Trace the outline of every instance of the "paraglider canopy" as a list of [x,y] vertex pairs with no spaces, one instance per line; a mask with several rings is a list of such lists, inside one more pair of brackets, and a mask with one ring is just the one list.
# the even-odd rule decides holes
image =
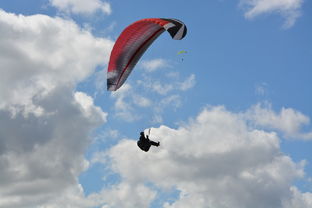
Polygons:
[[149,18],[140,20],[133,23],[123,30],[123,31],[116,41],[111,53],[109,62],[108,66],[107,77],[107,90],[111,91],[115,91],[121,87],[125,81],[140,58],[157,37],[165,31],[168,31],[172,38],[176,40],[180,40],[184,38],[187,32],[186,27],[184,23],[176,19],[156,18]]
[[[177,55],[186,54],[188,52],[184,50],[182,50],[178,52]],[[183,55],[181,59],[183,61],[184,60]]]
[[185,53],[187,53],[187,51],[183,50],[179,51],[177,54],[179,55]]

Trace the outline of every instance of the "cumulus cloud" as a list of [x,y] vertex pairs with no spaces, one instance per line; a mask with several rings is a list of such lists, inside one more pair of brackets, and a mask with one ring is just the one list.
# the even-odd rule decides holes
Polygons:
[[156,192],[150,189],[143,184],[119,183],[121,184],[115,185],[110,189],[104,190],[97,196],[101,196],[104,206],[102,207],[107,208],[130,207],[149,207],[149,205],[156,194]]
[[5,109],[10,110],[13,115],[21,111],[26,115],[30,113],[38,115],[43,114],[43,109],[33,103],[38,99],[48,96],[50,92],[60,86],[66,85],[71,86],[84,79],[92,73],[97,65],[106,63],[108,61],[102,57],[108,57],[111,48],[113,44],[110,40],[95,38],[87,31],[81,30],[77,25],[72,22],[63,20],[59,18],[52,18],[43,15],[23,16],[21,15],[17,16],[0,10],[0,30],[1,34],[0,45],[2,49],[0,52],[1,74],[0,81],[0,95],[1,93],[0,109]]
[[293,207],[300,208],[307,208],[312,206],[312,193],[306,192],[308,193],[302,193],[295,187],[291,187],[292,196],[291,200],[284,203],[285,207],[286,208],[295,208]]
[[281,15],[285,20],[284,25],[285,28],[288,28],[294,25],[297,19],[301,14],[301,9],[303,2],[303,0],[240,0],[240,4],[246,9],[245,16],[246,18],[251,19],[256,17],[257,16],[268,13],[277,13]]
[[31,207],[39,207],[44,204],[49,204],[56,199],[60,200],[60,195],[67,196],[70,191],[71,197],[80,190],[77,181],[78,175],[88,167],[88,163],[84,158],[84,154],[89,142],[89,135],[92,130],[106,121],[107,113],[103,112],[99,107],[95,106],[91,97],[82,92],[75,92],[76,84],[85,79],[93,72],[96,66],[101,65],[107,62],[103,57],[107,57],[112,46],[112,41],[93,37],[88,31],[82,30],[74,23],[60,18],[53,18],[43,15],[26,16],[13,14],[0,10],[0,66],[0,98],[0,207],[8,208]]
[[312,139],[312,132],[303,132],[302,130],[304,126],[308,126],[310,124],[310,120],[307,116],[302,113],[291,108],[287,108],[283,107],[278,114],[273,110],[271,104],[267,103],[263,103],[255,105],[247,111],[244,115],[249,120],[254,124],[258,126],[264,127],[281,131],[287,138],[306,139]]
[[[288,156],[281,152],[279,144],[280,139],[277,132],[267,131],[249,124],[249,120],[236,113],[230,112],[221,106],[205,108],[196,118],[191,120],[186,124],[175,129],[164,126],[152,129],[151,139],[160,139],[161,146],[157,148],[151,148],[149,154],[144,153],[138,149],[134,140],[125,139],[102,155],[105,159],[105,163],[111,160],[111,167],[121,178],[120,186],[125,183],[133,186],[144,185],[151,193],[156,190],[146,184],[151,183],[155,187],[165,191],[175,187],[180,194],[175,202],[163,202],[163,207],[169,208],[196,207],[234,208],[265,207],[283,208],[296,207],[308,208],[311,204],[311,193],[302,193],[292,185],[295,179],[304,178],[304,171],[305,161],[296,163]],[[130,193],[125,192],[121,193],[115,192],[117,196],[138,198],[142,192],[135,190]],[[116,207],[114,201],[106,200],[110,207]],[[114,187],[105,189],[108,193],[115,190]],[[152,193],[150,197],[156,199]],[[123,207],[131,207],[124,204]]]
[[100,11],[108,15],[112,12],[110,4],[108,2],[104,2],[100,0],[50,0],[50,4],[55,7],[64,12],[78,14],[91,14],[97,11]]

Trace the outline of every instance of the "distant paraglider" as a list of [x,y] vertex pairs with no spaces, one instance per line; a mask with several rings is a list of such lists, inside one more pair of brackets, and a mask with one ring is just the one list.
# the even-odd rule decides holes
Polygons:
[[133,23],[123,30],[123,31],[116,41],[111,53],[109,62],[108,66],[107,77],[107,90],[111,91],[115,91],[121,87],[126,80],[138,61],[147,49],[159,35],[161,35],[165,30],[168,31],[172,38],[176,40],[180,40],[184,38],[187,32],[187,29],[184,23],[176,19],[154,18],[140,20]]
[[[178,51],[177,55],[186,54],[188,52],[184,50],[180,50],[182,51]],[[181,60],[183,61],[184,59],[182,56]]]
[[182,50],[177,53],[178,55],[183,54],[188,52],[184,50]]

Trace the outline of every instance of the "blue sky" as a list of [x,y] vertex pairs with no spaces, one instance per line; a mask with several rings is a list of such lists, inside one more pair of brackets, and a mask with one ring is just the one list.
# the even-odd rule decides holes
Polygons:
[[[162,1],[46,0],[12,0],[0,2],[0,119],[0,207],[11,208],[43,207],[48,208],[67,207],[84,208],[147,207],[182,208],[187,207],[240,208],[258,207],[307,208],[312,206],[312,143],[312,101],[311,97],[312,81],[312,53],[311,2],[306,0],[247,0],[225,1],[218,0],[197,2],[191,1]],[[123,86],[116,92],[106,92],[106,73],[110,52],[116,39],[126,26],[137,20],[151,17],[175,18],[184,22],[189,30],[184,40],[174,41],[165,31],[148,49]],[[135,144],[140,132],[151,128],[151,138],[161,142],[160,147],[151,149],[148,153],[140,151]],[[176,55],[182,49],[188,53]]]

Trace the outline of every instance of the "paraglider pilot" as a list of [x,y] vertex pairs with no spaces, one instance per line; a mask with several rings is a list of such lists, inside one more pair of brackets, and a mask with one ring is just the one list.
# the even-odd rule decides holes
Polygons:
[[137,143],[137,144],[141,150],[145,151],[145,152],[149,151],[150,148],[153,144],[153,146],[157,146],[157,148],[160,144],[160,142],[155,142],[151,140],[150,140],[148,135],[147,134],[145,138],[144,132],[140,132],[140,137],[138,142]]

